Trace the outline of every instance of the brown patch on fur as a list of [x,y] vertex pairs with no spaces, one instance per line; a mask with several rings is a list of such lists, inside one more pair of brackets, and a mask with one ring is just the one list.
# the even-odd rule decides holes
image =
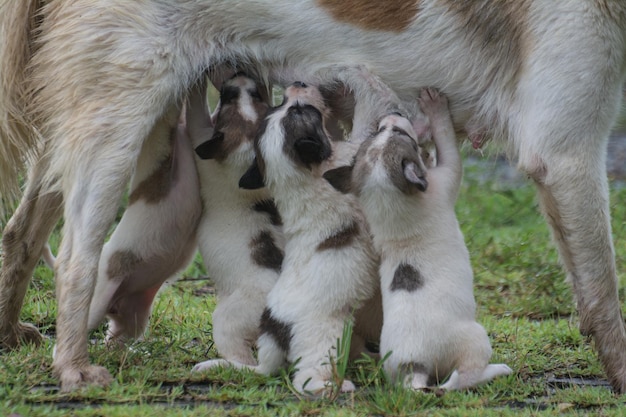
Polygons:
[[358,234],[359,234],[360,230],[359,226],[357,222],[354,222],[349,225],[326,239],[317,246],[317,251],[322,251],[330,249],[336,249],[344,247],[350,245]]
[[398,136],[390,137],[386,143],[382,154],[383,164],[388,175],[393,184],[404,193],[409,194],[415,192],[415,188],[413,184],[406,179],[404,171],[404,162],[413,162],[418,168],[418,175],[426,176],[426,170],[417,147],[417,144],[407,139],[403,139]]
[[250,243],[250,247],[252,251],[251,255],[254,262],[259,266],[280,272],[284,256],[283,251],[277,247],[270,232],[266,231],[261,231],[258,235],[254,237]]
[[352,188],[352,176],[353,166],[344,166],[326,171],[323,176],[335,189],[342,193],[347,194],[351,192]]
[[360,193],[363,188],[365,180],[368,178],[372,170],[374,164],[379,157],[382,150],[378,148],[375,148],[370,151],[371,146],[374,142],[373,139],[368,139],[361,144],[354,159],[355,160],[355,164],[352,175],[352,189],[356,194]]
[[144,200],[148,204],[157,204],[165,198],[169,192],[172,179],[171,173],[172,169],[172,155],[170,155],[161,162],[161,163],[151,175],[140,183],[130,194],[128,204],[129,206],[140,200]]
[[396,291],[403,290],[409,292],[415,291],[424,286],[424,279],[420,272],[413,266],[408,264],[403,263],[398,266],[395,272],[390,287],[390,291]]
[[269,215],[271,224],[277,226],[282,226],[282,219],[274,201],[271,198],[266,200],[258,201],[253,206],[253,210],[259,212],[265,213]]
[[413,21],[418,12],[419,4],[419,0],[388,0],[381,2],[366,0],[345,0],[341,1],[333,0],[318,0],[317,3],[338,21],[354,25],[367,30],[374,30],[396,32],[398,33],[404,31]]
[[266,307],[262,314],[260,325],[261,332],[266,333],[272,336],[282,350],[286,352],[289,351],[292,334],[292,325],[281,321],[273,317],[270,309]]
[[110,257],[107,272],[107,278],[122,281],[128,277],[135,267],[141,260],[135,253],[127,250],[116,252]]
[[469,53],[481,52],[489,56],[497,57],[501,68],[494,68],[494,71],[485,74],[486,77],[509,77],[509,80],[491,81],[499,85],[512,85],[516,82],[523,67],[525,51],[529,45],[524,45],[524,40],[531,1],[527,0],[500,0],[496,6],[492,0],[475,0],[471,1],[441,0],[440,3],[447,8],[458,20],[472,49]]
[[254,101],[253,105],[258,116],[257,122],[252,122],[243,118],[239,112],[236,105],[228,105],[221,108],[217,120],[215,131],[220,132],[225,136],[219,152],[215,155],[215,159],[220,162],[226,159],[235,150],[244,143],[253,141],[257,133],[259,125],[259,121],[263,119],[268,110],[268,106],[264,103]]

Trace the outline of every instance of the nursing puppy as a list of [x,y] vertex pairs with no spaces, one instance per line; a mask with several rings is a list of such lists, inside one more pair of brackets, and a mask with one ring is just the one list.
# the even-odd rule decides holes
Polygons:
[[[325,126],[329,114],[318,89],[296,82],[286,89],[284,103],[269,113],[256,142],[256,162],[240,180],[241,187],[254,189],[266,185],[274,198],[283,220],[283,229],[286,241],[285,255],[279,279],[268,295],[266,308],[261,319],[261,335],[257,343],[259,364],[255,371],[263,373],[273,373],[287,361],[298,364],[292,382],[297,390],[319,393],[327,388],[332,378],[329,355],[336,356],[336,342],[341,336],[345,322],[352,319],[354,311],[373,295],[378,282],[377,260],[367,228],[355,197],[337,192],[322,177],[323,168],[332,162],[333,148]],[[355,389],[351,382],[345,380],[342,390]]]
[[[172,130],[169,138],[160,148],[151,143],[151,149],[147,149],[139,161],[140,172],[151,172],[149,176],[137,175],[133,181],[128,206],[110,239],[104,246],[99,265],[98,277],[90,306],[88,328],[95,328],[106,314],[109,320],[107,339],[141,338],[148,321],[154,297],[164,282],[178,273],[188,265],[197,250],[196,232],[202,212],[202,203],[199,190],[199,181],[183,108],[178,126]],[[151,165],[158,160],[158,165],[144,168],[142,164]]]
[[423,112],[429,117],[436,151],[436,166],[426,170],[418,148],[417,138],[408,120],[399,116],[388,116],[380,122],[378,134],[361,145],[353,166],[328,171],[324,176],[343,191],[353,190],[357,194],[373,234],[374,243],[381,256],[381,288],[383,299],[384,321],[380,345],[381,355],[390,354],[384,364],[385,370],[394,380],[401,380],[408,388],[419,389],[439,383],[451,374],[449,380],[440,387],[451,390],[468,388],[512,371],[504,364],[489,365],[491,346],[484,328],[475,321],[475,304],[472,285],[472,272],[468,253],[454,211],[454,207],[462,174],[461,161],[445,98],[432,89],[423,91],[419,99]]
[[[592,336],[611,384],[618,392],[626,392],[626,332],[622,317],[611,228],[605,160],[607,138],[621,103],[626,70],[626,2],[602,0],[540,0],[498,1],[402,0],[390,2],[309,0],[300,1],[268,0],[223,2],[202,0],[172,2],[149,0],[140,2],[89,0],[61,1],[5,0],[0,17],[0,193],[4,199],[16,193],[20,168],[44,147],[47,161],[36,168],[47,181],[27,187],[30,198],[14,215],[23,220],[10,222],[3,235],[6,256],[20,259],[22,246],[53,210],[55,219],[64,212],[64,236],[57,264],[58,285],[57,354],[52,366],[66,391],[88,384],[107,384],[111,379],[108,370],[90,363],[87,348],[87,317],[102,246],[144,144],[160,128],[169,129],[167,113],[205,70],[224,63],[256,61],[270,80],[281,85],[296,79],[321,85],[343,80],[355,97],[355,138],[370,129],[369,123],[396,107],[393,96],[371,87],[371,77],[362,77],[364,68],[409,102],[425,84],[439,88],[450,98],[452,118],[458,131],[465,129],[477,148],[489,137],[503,139],[519,168],[537,184],[540,205],[551,228],[566,273],[574,288],[582,333]],[[6,346],[41,338],[34,328],[17,320],[30,275],[20,272],[0,274],[0,339]],[[17,226],[28,225],[23,234]]]
[[[245,190],[239,188],[238,181],[254,161],[253,142],[260,124],[270,107],[263,101],[255,81],[239,74],[222,85],[219,107],[212,136],[203,135],[192,138],[199,156],[197,162],[205,211],[199,229],[199,246],[208,274],[214,283],[217,297],[217,305],[213,313],[213,340],[221,358],[247,365],[257,365],[252,350],[259,335],[261,316],[266,304],[266,296],[276,281],[282,265],[284,241],[281,230],[281,218],[267,189]],[[210,121],[205,88],[194,89],[190,99],[190,112],[203,112],[203,118]],[[221,361],[210,360],[196,365],[193,371],[200,371],[218,365]]]
[[[98,275],[89,310],[88,328],[93,329],[99,325],[105,316],[109,319],[106,341],[121,342],[142,337],[149,318],[154,297],[167,279],[174,276],[188,265],[196,251],[197,244],[196,233],[202,211],[198,177],[183,107],[177,124],[165,135],[156,135],[154,141],[146,144],[139,159],[137,172],[133,179],[126,209],[118,225],[103,249],[99,264]],[[32,248],[43,246],[42,257],[51,268],[57,262],[45,241],[49,235],[46,231],[46,226],[42,226],[29,242]],[[30,267],[37,258],[34,250],[23,265],[14,264],[13,258],[7,258],[2,270],[3,274],[9,273],[22,266],[21,272]],[[51,228],[58,217],[51,215],[45,220]]]

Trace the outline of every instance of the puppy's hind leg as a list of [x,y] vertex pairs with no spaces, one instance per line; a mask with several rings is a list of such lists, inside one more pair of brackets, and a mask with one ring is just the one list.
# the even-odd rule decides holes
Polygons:
[[33,272],[49,236],[60,217],[62,210],[62,197],[60,193],[52,192],[45,192],[41,182],[47,167],[47,157],[43,156],[32,168],[24,195],[19,206],[5,228],[2,237],[4,259],[0,272],[0,346],[12,348],[21,343],[40,343],[41,335],[35,327],[26,323],[19,322],[19,316],[24,298]]
[[459,348],[456,367],[445,384],[441,385],[441,388],[447,390],[461,390],[473,387],[489,381],[498,376],[511,374],[512,370],[506,364],[488,364],[492,354],[492,350],[488,336],[484,328],[476,322],[467,322],[458,324],[458,330],[455,334]]

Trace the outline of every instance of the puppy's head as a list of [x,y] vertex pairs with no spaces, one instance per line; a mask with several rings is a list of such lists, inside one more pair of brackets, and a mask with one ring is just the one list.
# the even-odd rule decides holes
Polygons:
[[252,145],[260,125],[268,111],[269,106],[263,99],[258,85],[250,78],[241,74],[237,74],[222,85],[214,132],[211,138],[197,147],[196,152],[201,159],[214,159],[221,162],[231,158],[237,158],[247,165],[252,161],[253,155]]
[[281,105],[270,111],[255,141],[256,162],[242,179],[239,184],[244,188],[251,188],[256,187],[268,180],[310,172],[317,166],[332,156],[332,149],[330,139],[325,126],[328,111],[318,89],[300,82],[296,82],[285,90],[284,100]]
[[426,191],[428,184],[426,177],[426,167],[422,158],[422,153],[418,145],[417,138],[410,122],[406,118],[396,115],[388,115],[380,121],[377,134],[364,142],[360,147],[355,157],[353,165],[341,167],[328,171],[323,175],[334,187],[343,192],[354,192],[359,195],[367,188],[381,187],[389,189],[394,188],[405,194],[412,194]]

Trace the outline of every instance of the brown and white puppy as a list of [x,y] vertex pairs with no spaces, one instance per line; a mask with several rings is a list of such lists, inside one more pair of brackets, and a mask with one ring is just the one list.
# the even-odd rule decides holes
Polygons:
[[[170,139],[162,145],[161,149],[154,148],[146,149],[139,161],[139,172],[151,171],[150,175],[143,178],[139,174],[134,179],[128,205],[119,223],[108,242],[104,246],[100,260],[98,276],[89,311],[88,328],[95,328],[106,314],[109,319],[107,339],[118,338],[122,340],[141,337],[148,321],[154,297],[164,282],[174,276],[189,264],[197,250],[197,229],[202,212],[202,203],[199,190],[199,182],[192,148],[185,120],[185,109],[183,108],[178,126],[172,130]],[[151,165],[158,160],[156,169]]]
[[[64,200],[64,236],[57,264],[59,314],[57,318],[57,356],[52,364],[65,390],[88,384],[103,384],[111,380],[108,370],[90,364],[87,349],[87,317],[103,243],[144,142],[156,128],[169,129],[166,113],[206,69],[227,62],[258,62],[272,82],[282,83],[296,79],[323,85],[344,78],[355,97],[355,133],[368,132],[370,122],[388,113],[396,105],[391,95],[371,87],[373,79],[363,76],[363,68],[396,91],[407,104],[423,85],[435,86],[450,96],[452,117],[457,131],[466,126],[476,147],[487,137],[503,138],[520,169],[536,182],[540,202],[576,295],[582,333],[592,335],[611,384],[618,392],[626,392],[626,334],[617,291],[618,281],[611,233],[605,160],[607,137],[620,107],[626,71],[626,2],[601,0],[535,0],[503,1],[398,0],[391,5],[369,0],[332,1],[326,0],[269,0],[224,2],[207,0],[164,1],[78,0],[73,1],[7,0],[0,15],[0,194],[5,198],[18,188],[18,173],[30,156],[45,148],[46,161],[35,168],[46,180],[42,189],[37,181],[27,187],[29,195],[3,233],[7,248],[20,241],[3,256],[22,259],[20,251],[39,226],[47,226],[50,209],[57,218]],[[13,346],[21,339],[36,340],[39,336],[34,328],[18,321],[30,267],[0,273],[0,341]],[[27,224],[28,230],[21,233],[15,226]]]
[[[109,320],[106,341],[124,342],[130,339],[141,338],[148,322],[154,297],[166,280],[173,277],[188,265],[196,251],[197,244],[196,233],[202,211],[198,176],[183,106],[177,126],[171,129],[170,134],[146,146],[142,152],[137,173],[133,179],[128,204],[118,225],[103,249],[99,264],[99,272],[89,311],[88,329],[98,327],[105,315]],[[42,258],[52,268],[56,262],[48,244],[44,244]]]
[[344,191],[352,190],[358,197],[372,231],[375,246],[381,255],[381,288],[383,300],[384,321],[380,343],[381,355],[388,355],[384,364],[385,370],[392,379],[402,381],[408,388],[419,389],[439,383],[450,376],[442,388],[451,390],[468,388],[487,381],[499,375],[509,374],[512,370],[504,364],[489,364],[491,346],[484,328],[475,321],[475,303],[473,295],[473,277],[469,256],[454,210],[455,203],[462,176],[461,160],[445,98],[432,89],[422,91],[420,102],[423,112],[429,117],[438,163],[427,170],[423,162],[416,135],[407,119],[395,115],[387,116],[380,122],[378,133],[360,146],[354,165],[326,172],[325,177]]
[[[297,82],[286,89],[284,103],[270,112],[256,142],[256,162],[241,179],[241,187],[254,189],[264,185],[270,190],[283,220],[283,230],[286,240],[285,255],[279,279],[268,295],[266,308],[261,321],[261,335],[258,341],[258,366],[255,370],[262,373],[273,373],[287,361],[298,364],[292,381],[297,391],[319,393],[325,390],[332,378],[329,355],[336,355],[336,341],[340,339],[345,322],[353,319],[353,312],[373,295],[378,282],[377,260],[365,221],[354,196],[341,194],[323,179],[322,170],[333,158],[332,143],[324,126],[329,116],[322,97],[316,88]],[[354,390],[353,384],[345,380],[342,390]]]
[[[267,189],[249,190],[239,189],[239,180],[254,160],[253,141],[269,107],[262,99],[258,86],[252,79],[242,75],[238,75],[223,84],[220,96],[219,110],[215,118],[215,128],[210,137],[205,134],[194,136],[194,128],[190,132],[194,143],[201,143],[196,148],[198,169],[204,206],[204,213],[199,228],[199,246],[208,274],[214,283],[217,297],[217,304],[212,317],[213,340],[220,356],[227,360],[249,365],[257,365],[252,349],[260,333],[259,328],[262,314],[266,304],[266,296],[278,278],[282,263],[284,243],[281,230],[281,218]],[[206,98],[206,88],[200,88],[193,92],[190,99],[190,112],[202,112],[205,119],[210,119]],[[208,360],[195,366],[192,371],[201,371],[222,363],[218,360]]]

